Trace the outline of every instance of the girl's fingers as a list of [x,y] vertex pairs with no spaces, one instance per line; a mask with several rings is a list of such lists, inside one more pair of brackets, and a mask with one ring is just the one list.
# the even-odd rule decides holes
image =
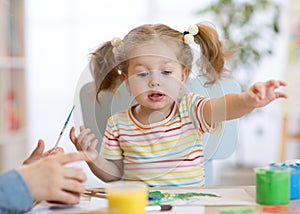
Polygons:
[[88,148],[89,147],[90,147],[92,141],[95,137],[95,135],[93,134],[85,134],[81,136],[80,137],[78,140],[78,144],[81,146],[82,150],[87,150]]
[[94,139],[91,144],[90,146],[92,149],[96,149],[96,147],[98,143],[98,139]]
[[276,88],[280,86],[280,85],[279,81],[274,80],[270,80],[266,82],[266,86],[269,87],[275,87]]
[[286,94],[282,92],[275,92],[276,99],[277,98],[288,98],[287,94]]
[[281,80],[279,80],[280,86],[287,86],[287,83],[285,81]]
[[85,142],[85,144],[90,145],[92,141],[95,137],[95,135],[94,134],[90,134],[86,136],[84,140]]
[[75,143],[76,143],[75,131],[75,127],[73,126],[70,131],[69,136],[72,142]]
[[90,133],[90,129],[83,129],[85,130],[81,130],[81,131],[77,139],[78,139],[78,142],[83,142],[83,141],[87,134],[88,135]]
[[272,86],[276,88],[279,88],[281,86],[286,86],[287,84],[285,81],[281,80],[269,80],[269,82],[268,80],[266,84],[268,88],[269,87],[273,87]]
[[81,132],[86,129],[85,128],[84,126],[80,126],[80,132]]
[[257,83],[253,85],[253,89],[252,91],[254,95],[255,100],[258,101],[261,99],[264,99],[265,95],[264,85],[261,83]]
[[89,145],[89,143],[87,139],[88,136],[84,135],[82,138],[78,139],[78,146],[82,147],[81,148],[81,150],[86,150]]

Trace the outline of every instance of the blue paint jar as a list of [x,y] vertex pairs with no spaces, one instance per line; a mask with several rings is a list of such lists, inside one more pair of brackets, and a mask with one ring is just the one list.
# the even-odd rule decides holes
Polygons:
[[300,198],[300,163],[296,163],[296,161],[290,160],[283,163],[272,163],[268,165],[272,168],[288,168],[290,171],[290,198],[291,200]]
[[299,199],[300,197],[300,164],[294,164],[289,166],[291,170],[290,173],[291,173],[290,188],[290,199]]

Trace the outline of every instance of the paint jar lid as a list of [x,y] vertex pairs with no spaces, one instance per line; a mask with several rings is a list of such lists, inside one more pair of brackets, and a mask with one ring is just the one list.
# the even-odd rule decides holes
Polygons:
[[294,160],[289,160],[285,161],[286,165],[291,166],[300,167],[300,160],[298,159],[292,159]]

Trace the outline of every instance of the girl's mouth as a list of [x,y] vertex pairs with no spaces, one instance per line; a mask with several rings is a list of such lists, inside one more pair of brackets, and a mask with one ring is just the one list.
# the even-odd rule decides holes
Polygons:
[[165,96],[166,95],[159,92],[154,92],[150,94],[149,93],[148,98],[152,101],[157,102],[162,100]]

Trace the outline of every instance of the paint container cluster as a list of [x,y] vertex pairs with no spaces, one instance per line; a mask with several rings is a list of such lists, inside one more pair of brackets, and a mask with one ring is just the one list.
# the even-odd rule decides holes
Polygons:
[[273,163],[269,165],[272,167],[279,167],[288,168],[290,172],[290,198],[291,200],[298,199],[300,198],[300,160],[289,160],[285,162],[280,164]]
[[290,160],[282,163],[272,163],[268,165],[270,166],[265,167],[255,168],[256,182],[256,203],[264,205],[278,205],[283,204],[281,205],[289,204],[290,200],[296,199],[300,198],[300,160]]

